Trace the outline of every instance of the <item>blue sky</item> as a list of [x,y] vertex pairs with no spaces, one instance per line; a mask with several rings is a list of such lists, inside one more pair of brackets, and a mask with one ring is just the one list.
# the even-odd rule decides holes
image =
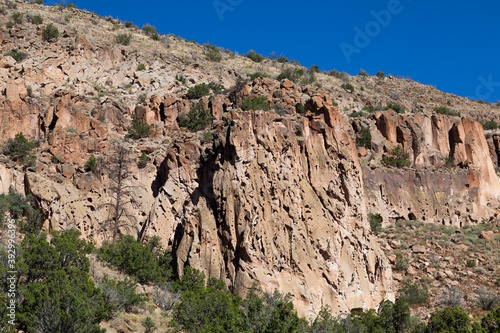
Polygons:
[[[378,71],[411,78],[421,83],[433,85],[440,90],[462,96],[492,102],[500,101],[500,2],[496,0],[467,1],[463,0],[392,0],[310,1],[250,0],[138,1],[123,0],[91,1],[72,0],[77,7],[126,21],[132,21],[139,26],[148,23],[158,28],[159,33],[172,33],[188,40],[194,40],[200,43],[208,42],[243,54],[252,49],[266,56],[273,51],[300,62],[304,66],[318,65],[322,70],[334,69],[356,75],[362,68],[372,75]],[[45,0],[46,4],[53,5],[55,1]]]

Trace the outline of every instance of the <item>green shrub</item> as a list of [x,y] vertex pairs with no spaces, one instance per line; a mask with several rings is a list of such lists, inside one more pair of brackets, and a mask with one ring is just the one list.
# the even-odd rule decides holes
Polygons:
[[282,98],[282,92],[279,90],[277,90],[273,92],[273,97],[276,98]]
[[466,263],[467,267],[471,268],[474,267],[475,267],[475,261],[470,259],[468,259]]
[[30,0],[29,3],[34,4],[40,4],[40,5],[44,3],[44,1],[42,0]]
[[138,102],[143,104],[144,103],[146,102],[147,98],[148,97],[144,94],[142,94],[138,96]]
[[140,63],[137,67],[137,71],[144,71],[146,70],[146,66],[145,65],[141,63],[141,65]]
[[498,333],[500,328],[500,307],[498,307],[493,311],[492,311],[481,319],[481,327],[486,331],[482,332],[478,331],[473,333]]
[[214,45],[206,44],[204,46],[206,50],[206,56],[207,60],[214,62],[220,62],[222,59],[222,54],[219,48]]
[[362,127],[360,130],[356,139],[356,145],[359,147],[364,147],[367,149],[371,149],[371,143],[372,139],[370,129],[369,127]]
[[11,15],[11,18],[14,24],[22,24],[24,20],[22,14],[18,12],[16,12]]
[[39,25],[43,23],[43,20],[41,16],[39,15],[34,15],[33,17],[32,15],[31,22],[32,24]]
[[6,56],[10,56],[16,60],[16,62],[20,62],[26,59],[28,55],[25,53],[17,49],[12,49],[12,50],[4,54]]
[[187,98],[190,99],[198,99],[204,96],[206,96],[210,94],[210,87],[209,85],[205,83],[201,83],[194,86],[189,89],[187,94]]
[[409,266],[409,259],[405,257],[400,253],[398,253],[396,254],[395,267],[396,271],[402,272],[406,272]]
[[[21,255],[17,259],[18,271],[23,275],[23,279],[19,279],[17,288],[22,294],[16,313],[16,329],[26,332],[75,332],[102,333],[99,323],[107,316],[101,291],[94,284],[89,275],[90,262],[86,256],[90,251],[92,247],[83,240],[79,239],[80,234],[75,229],[64,233],[53,232],[50,244],[44,237],[27,234],[21,244]],[[2,300],[0,307],[0,313],[4,304]]]
[[382,161],[386,166],[390,166],[399,168],[406,167],[411,165],[411,162],[409,158],[409,153],[406,153],[401,146],[402,145],[399,145],[396,147],[387,154],[386,154],[382,157]]
[[385,78],[385,73],[381,71],[378,71],[376,75],[378,78]]
[[132,35],[130,34],[118,34],[115,39],[115,42],[118,44],[124,45],[126,46],[130,44],[132,37]]
[[460,116],[460,113],[452,110],[448,108],[443,106],[438,106],[440,107],[435,107],[434,110],[437,113],[452,116]]
[[58,158],[54,155],[52,155],[51,158],[51,162],[55,164],[59,164],[60,162]]
[[283,57],[280,57],[276,60],[280,63],[288,63],[289,59],[285,57],[281,56]]
[[260,96],[258,97],[252,98],[248,98],[243,101],[241,105],[241,107],[243,111],[254,110],[262,110],[267,111],[270,109],[268,101],[266,96]]
[[500,303],[500,299],[499,298],[493,291],[489,291],[483,288],[479,290],[478,297],[476,301],[478,308],[479,306],[482,310],[486,310],[488,311],[492,310],[497,307]]
[[154,237],[144,243],[140,241],[129,235],[120,237],[116,243],[105,242],[99,251],[98,255],[99,259],[103,260],[115,266],[125,273],[137,278],[139,283],[153,282],[154,283],[164,283],[170,279],[172,275],[172,271],[171,262],[172,258],[170,252],[161,247],[159,237]]
[[392,109],[393,110],[398,113],[403,114],[405,113],[405,108],[402,106],[397,104],[393,104],[389,103],[385,109],[386,110]]
[[145,328],[145,333],[152,333],[154,332],[156,328],[156,324],[155,323],[150,316],[147,316],[145,320],[143,321],[142,322],[143,327]]
[[137,28],[137,26],[135,26],[133,22],[129,21],[125,21],[124,24],[125,27],[128,28]]
[[380,214],[376,213],[370,213],[368,214],[370,225],[371,230],[376,234],[378,234],[382,229],[382,218]]
[[215,95],[223,94],[227,92],[223,85],[220,83],[216,83],[212,82],[208,85],[209,87]]
[[304,70],[302,69],[296,69],[288,68],[284,70],[277,76],[277,80],[281,81],[282,80],[287,79],[291,81],[296,82],[301,78],[302,78],[304,74]]
[[470,328],[470,319],[468,315],[462,309],[458,307],[454,307],[453,309],[445,308],[441,310],[437,310],[433,312],[428,323],[427,332],[441,332],[468,333],[472,332]]
[[179,125],[188,129],[192,132],[196,132],[204,129],[209,126],[212,122],[214,118],[210,113],[205,107],[201,101],[194,105],[188,113],[187,116],[179,119]]
[[250,75],[250,80],[253,81],[258,78],[268,77],[270,76],[264,73],[256,72]]
[[143,151],[137,163],[139,169],[142,169],[146,167],[150,159],[146,153],[144,152]]
[[258,63],[262,62],[265,58],[261,55],[256,53],[255,51],[251,50],[244,56],[246,57],[257,63]]
[[130,137],[135,140],[142,138],[145,138],[149,136],[151,129],[150,125],[141,121],[138,119],[134,118],[132,121],[132,125],[128,127],[129,138]]
[[144,25],[143,24],[142,30],[146,36],[147,36],[153,39],[154,40],[159,40],[159,36],[157,32],[157,28],[148,24]]
[[31,152],[35,145],[26,138],[25,138],[23,134],[16,134],[14,139],[8,139],[3,148],[2,153],[7,156],[8,156],[13,160],[25,164],[30,158]]
[[136,293],[137,284],[132,280],[128,278],[122,281],[111,279],[106,275],[97,284],[103,294],[104,302],[104,306],[107,313],[107,318],[110,319],[121,310],[128,310],[133,306],[141,305],[147,299],[144,295]]
[[355,89],[353,85],[349,83],[345,83],[341,85],[341,89],[342,88],[346,91],[352,93],[356,90]]
[[353,111],[353,112],[349,114],[349,117],[353,118],[357,118],[362,117],[364,116],[363,112]]
[[491,120],[490,121],[484,122],[482,124],[484,130],[494,130],[499,128],[498,124],[495,121]]
[[69,128],[67,128],[67,132],[70,133],[76,133],[77,131],[75,128],[71,127]]
[[300,114],[304,114],[305,112],[305,108],[303,104],[299,102],[300,103],[296,104],[296,112]]
[[46,41],[51,42],[57,40],[59,37],[59,30],[51,23],[49,23],[45,28],[43,31],[43,37]]
[[370,75],[365,71],[366,70],[361,69],[358,74],[358,76],[362,76],[366,77]]
[[412,283],[407,280],[404,284],[401,290],[401,298],[407,302],[412,305],[417,304],[421,304],[425,302],[429,299],[429,295],[427,287],[425,285],[421,285],[416,283]]
[[66,6],[66,8],[71,8],[76,9],[77,8],[75,4],[71,3],[68,3]]
[[97,170],[98,163],[94,155],[92,154],[86,162],[84,166],[85,171],[95,173]]
[[207,143],[212,141],[213,137],[213,135],[211,131],[205,131],[202,136],[201,140],[203,143]]

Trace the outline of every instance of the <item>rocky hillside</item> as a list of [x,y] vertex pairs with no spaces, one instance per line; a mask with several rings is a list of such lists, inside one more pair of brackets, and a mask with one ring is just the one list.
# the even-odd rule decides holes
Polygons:
[[[459,227],[498,221],[500,185],[495,169],[500,163],[500,133],[494,129],[485,132],[479,122],[500,122],[500,107],[443,93],[404,78],[326,73],[300,67],[299,63],[269,59],[252,59],[208,45],[199,45],[174,36],[157,35],[153,28],[144,29],[73,8],[51,7],[19,1],[4,4],[0,18],[0,93],[0,144],[6,143],[20,133],[37,145],[28,164],[2,155],[0,162],[0,190],[5,193],[10,189],[33,196],[43,216],[43,230],[77,229],[87,238],[99,244],[112,238],[114,231],[139,237],[160,236],[164,245],[172,250],[179,276],[186,265],[205,271],[207,277],[219,277],[234,291],[243,296],[256,280],[264,289],[291,292],[300,315],[317,314],[322,305],[330,305],[335,314],[376,306],[383,298],[394,299],[398,284],[394,284],[390,263],[369,227],[368,213],[381,215],[383,228],[391,226],[399,219]],[[117,191],[116,174],[119,164],[122,169],[122,191]],[[58,39],[46,35],[49,23],[59,30]],[[111,217],[120,211],[120,223],[110,226]],[[127,153],[118,158],[123,147]]]

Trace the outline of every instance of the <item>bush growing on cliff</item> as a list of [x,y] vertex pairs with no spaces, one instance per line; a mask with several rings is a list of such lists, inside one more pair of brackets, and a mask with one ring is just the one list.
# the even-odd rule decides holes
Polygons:
[[258,63],[262,62],[265,58],[261,55],[252,50],[251,50],[244,56],[250,59],[254,62]]
[[460,116],[460,112],[457,112],[452,110],[448,108],[443,106],[438,106],[440,107],[435,107],[434,110],[437,113],[452,116]]
[[297,82],[304,74],[304,70],[302,69],[297,69],[287,68],[281,72],[277,77],[276,79],[280,81],[286,79],[291,80],[289,81]]
[[125,46],[130,45],[131,39],[132,39],[132,35],[130,34],[126,34],[122,33],[124,34],[118,34],[115,39],[115,42],[118,44],[124,45]]
[[205,107],[202,101],[200,101],[193,106],[186,116],[179,119],[179,125],[188,129],[192,132],[196,132],[204,129],[209,126],[212,122],[214,118],[210,113]]
[[341,85],[341,89],[342,88],[346,91],[352,93],[356,90],[355,89],[353,85],[349,83],[345,83]]
[[494,130],[499,128],[498,124],[495,121],[491,120],[492,121],[482,122],[483,129],[486,130]]
[[405,113],[405,108],[402,106],[398,104],[393,104],[389,103],[385,109],[386,110],[392,109],[393,110],[398,113],[403,114]]
[[146,167],[150,159],[146,153],[144,152],[143,151],[137,163],[139,169],[142,169]]
[[210,87],[209,85],[205,83],[201,83],[189,88],[187,95],[188,100],[189,99],[197,99],[201,98],[210,94]]
[[410,304],[421,304],[427,301],[429,297],[428,289],[425,285],[416,283],[412,283],[407,280],[404,284],[401,290],[401,295],[400,297]]
[[151,25],[147,24],[145,24],[144,26],[143,24],[142,30],[146,36],[147,36],[154,40],[159,40],[159,35],[157,32],[157,28]]
[[43,23],[43,20],[41,16],[39,15],[35,15],[31,17],[31,23],[37,25],[39,25]]
[[6,56],[10,56],[16,60],[16,62],[20,62],[26,59],[28,55],[25,53],[17,49],[12,49],[12,50],[4,54]]
[[94,155],[92,154],[86,162],[84,166],[85,171],[95,173],[97,170],[98,164],[96,159]]
[[135,140],[142,138],[145,138],[149,136],[151,129],[149,124],[143,122],[138,119],[134,118],[132,121],[132,125],[128,127],[128,132],[130,137]]
[[371,230],[376,234],[378,234],[382,229],[382,218],[380,214],[376,213],[370,213],[368,214]]
[[371,134],[369,127],[362,127],[360,130],[356,139],[356,145],[359,147],[364,147],[367,149],[371,149],[371,143],[372,139]]
[[30,155],[32,150],[35,146],[35,144],[27,139],[24,135],[19,133],[20,134],[16,134],[14,139],[8,139],[3,148],[2,153],[7,156],[8,156],[13,160],[23,164],[29,164],[33,160],[34,156]]
[[49,23],[45,28],[43,31],[43,37],[46,41],[51,42],[57,40],[59,37],[59,30],[51,23]]
[[252,98],[248,98],[243,101],[241,105],[241,109],[244,111],[253,110],[262,110],[266,111],[270,110],[269,103],[266,96],[260,96],[258,97]]
[[222,54],[220,50],[217,46],[208,44],[205,44],[204,46],[207,60],[214,62],[220,62],[222,59]]
[[401,146],[402,145],[398,145],[392,150],[387,154],[386,154],[382,157],[382,161],[386,166],[390,166],[399,168],[406,167],[411,165],[411,162],[409,158],[409,154],[405,152]]

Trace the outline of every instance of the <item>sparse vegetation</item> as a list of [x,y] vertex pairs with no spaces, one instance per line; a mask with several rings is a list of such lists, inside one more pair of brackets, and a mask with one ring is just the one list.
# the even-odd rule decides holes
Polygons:
[[288,63],[289,61],[289,59],[285,57],[281,56],[283,57],[280,57],[276,60],[280,63]]
[[280,81],[286,79],[291,80],[289,81],[297,82],[304,74],[304,70],[302,69],[297,69],[287,68],[281,72],[277,77],[276,79]]
[[411,305],[417,304],[421,304],[425,302],[429,299],[429,294],[427,286],[421,284],[413,283],[412,284],[408,279],[404,284],[401,290],[401,298],[403,299]]
[[43,37],[46,41],[51,42],[52,42],[58,39],[59,37],[59,30],[51,23],[49,23],[45,28],[43,31]]
[[186,117],[179,118],[179,125],[188,129],[192,132],[196,132],[204,129],[209,126],[212,122],[214,118],[206,108],[204,104],[200,101],[194,105],[188,113]]
[[440,107],[435,107],[434,110],[436,113],[441,114],[452,116],[460,116],[460,113],[452,110],[448,108],[443,106],[438,106]]
[[256,72],[250,75],[250,80],[253,81],[258,78],[264,77],[268,77],[270,76],[264,73]]
[[219,48],[214,45],[206,44],[204,45],[206,52],[206,56],[207,60],[214,62],[220,62],[222,59],[222,54]]
[[37,25],[39,25],[43,23],[43,20],[41,16],[39,15],[35,15],[31,17],[31,23]]
[[260,96],[258,97],[252,98],[248,98],[243,101],[241,105],[241,109],[244,111],[253,110],[259,110],[268,111],[270,108],[269,103],[266,96]]
[[142,169],[146,167],[150,159],[146,153],[144,152],[143,151],[137,163],[139,169]]
[[486,130],[494,130],[499,128],[498,124],[495,121],[491,120],[490,121],[482,122],[483,129]]
[[3,55],[8,56],[10,56],[16,60],[16,62],[20,62],[24,60],[28,57],[27,53],[21,51],[17,49],[13,49]]
[[258,63],[262,62],[265,58],[261,55],[252,50],[245,55],[245,56],[250,59],[254,62]]
[[409,154],[404,151],[401,145],[398,145],[392,150],[387,154],[386,154],[382,157],[382,161],[386,166],[390,166],[399,168],[406,167],[411,165],[411,162],[409,158]]
[[409,264],[409,259],[405,257],[400,253],[398,252],[396,255],[395,267],[396,271],[402,272],[406,272],[408,270]]
[[24,20],[22,13],[16,12],[11,15],[12,22],[15,24],[22,24]]
[[369,75],[365,70],[361,69],[358,74],[358,76],[368,77]]
[[404,114],[406,110],[405,109],[404,107],[398,104],[393,104],[389,103],[385,109],[385,110],[389,110],[389,109],[393,110],[398,113],[400,114]]
[[352,93],[356,90],[355,89],[353,85],[349,83],[345,83],[341,85],[341,89],[342,88],[346,91]]
[[128,129],[129,137],[130,137],[135,140],[142,138],[145,138],[149,136],[151,129],[149,124],[143,122],[138,119],[134,118],[132,121],[131,125]]
[[496,295],[495,295],[493,291],[489,291],[484,288],[483,288],[478,291],[478,297],[476,301],[478,306],[483,310],[488,311],[490,311],[494,309],[498,306],[500,305],[500,298]]
[[377,77],[381,79],[385,78],[385,73],[381,71],[378,71],[376,75],[376,77]]
[[121,33],[123,34],[118,34],[115,39],[115,42],[118,44],[124,45],[125,46],[130,45],[131,39],[132,39],[132,35],[131,34],[127,34]]
[[141,64],[138,65],[136,70],[139,71],[144,71],[146,70],[146,66],[145,65],[141,63]]
[[142,30],[144,34],[154,40],[159,40],[159,35],[157,32],[157,28],[151,25],[147,24],[145,25],[143,25]]

